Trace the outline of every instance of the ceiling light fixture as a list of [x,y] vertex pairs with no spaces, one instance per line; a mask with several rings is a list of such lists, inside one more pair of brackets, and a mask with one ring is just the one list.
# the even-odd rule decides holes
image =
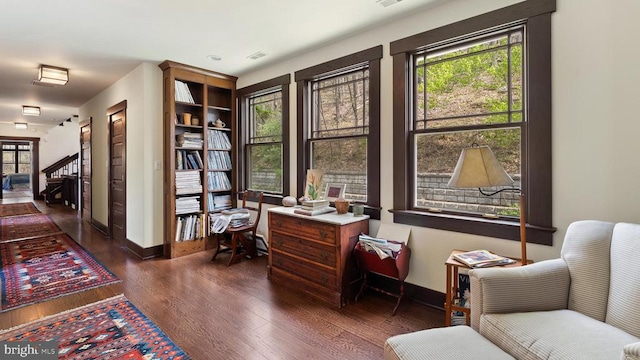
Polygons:
[[221,56],[215,55],[208,55],[207,58],[209,58],[209,59],[214,61],[218,61],[222,60]]
[[20,123],[16,122],[15,124],[14,122],[14,128],[18,130],[26,130],[28,127],[27,123]]
[[34,106],[29,106],[23,105],[22,108],[22,115],[27,116],[39,116],[41,115],[41,111],[40,107]]
[[69,118],[65,120],[67,122],[71,122],[72,121],[71,118]]
[[57,67],[45,65],[41,65],[38,76],[38,81],[44,83],[55,85],[64,85],[69,81],[68,69]]
[[403,0],[377,0],[376,3],[382,5],[383,7],[387,7],[397,3]]
[[57,126],[64,126],[64,122],[62,122]]

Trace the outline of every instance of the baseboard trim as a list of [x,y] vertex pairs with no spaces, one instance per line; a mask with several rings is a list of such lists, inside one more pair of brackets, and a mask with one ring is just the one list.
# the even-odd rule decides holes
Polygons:
[[99,231],[106,236],[108,236],[108,227],[100,222],[93,218],[91,220],[91,225]]
[[[446,295],[437,291],[429,289],[413,284],[405,282],[405,295],[406,299],[440,310],[444,311],[444,304],[446,297]],[[397,280],[393,279],[373,273],[369,273],[368,280],[369,285],[371,285],[391,293],[399,293],[399,284]]]
[[163,256],[164,245],[159,245],[147,248],[144,248],[139,245],[128,239],[127,238],[125,247],[129,251],[140,258],[140,259],[145,260],[157,257]]

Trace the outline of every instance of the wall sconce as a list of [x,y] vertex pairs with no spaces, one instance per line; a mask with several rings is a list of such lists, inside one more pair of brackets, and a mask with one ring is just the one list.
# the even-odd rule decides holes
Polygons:
[[41,112],[40,107],[34,106],[29,106],[23,105],[22,108],[22,115],[27,116],[40,116],[41,114]]
[[68,82],[69,78],[68,73],[68,69],[57,67],[45,65],[41,65],[38,76],[38,81],[45,83],[56,85],[64,85]]
[[14,122],[14,128],[18,130],[26,130],[28,127],[27,123],[20,123],[16,122],[15,124]]

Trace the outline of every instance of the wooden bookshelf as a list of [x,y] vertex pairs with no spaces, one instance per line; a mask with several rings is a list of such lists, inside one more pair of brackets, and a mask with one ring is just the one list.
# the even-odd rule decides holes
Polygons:
[[[235,207],[236,181],[233,167],[236,162],[235,95],[236,77],[186,65],[167,60],[159,65],[163,72],[164,173],[164,252],[166,257],[173,258],[213,248],[215,243],[211,244],[208,236],[209,230],[209,214],[221,211],[224,206]],[[218,129],[212,124],[219,118],[226,126]]]

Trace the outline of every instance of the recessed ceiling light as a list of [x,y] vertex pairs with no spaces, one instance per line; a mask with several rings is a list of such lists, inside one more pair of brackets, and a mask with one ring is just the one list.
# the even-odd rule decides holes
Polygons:
[[376,3],[382,5],[383,7],[387,7],[391,5],[395,4],[401,1],[402,0],[377,0]]
[[222,60],[221,56],[215,55],[208,55],[207,58],[209,58],[209,59],[214,61],[218,61]]
[[258,59],[267,55],[261,51],[259,51],[257,52],[252,54],[246,57],[253,60],[254,60]]
[[23,105],[22,108],[22,115],[29,116],[40,116],[41,112],[40,107],[34,106],[29,106]]
[[15,124],[14,122],[14,128],[20,130],[26,130],[28,127],[27,123],[20,123],[16,122]]

